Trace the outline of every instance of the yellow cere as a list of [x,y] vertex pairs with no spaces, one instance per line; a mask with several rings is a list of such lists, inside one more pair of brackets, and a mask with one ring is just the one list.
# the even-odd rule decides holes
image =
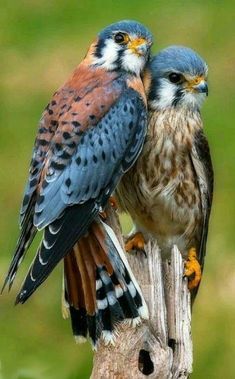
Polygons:
[[146,44],[147,40],[146,42],[146,39],[142,38],[136,38],[134,39],[129,41],[128,48],[129,48],[135,51],[135,52],[139,52],[136,49],[140,46],[144,44]]
[[191,77],[188,81],[188,86],[191,87],[192,87],[199,84],[203,81],[206,81],[206,78],[203,76],[198,76],[192,79]]

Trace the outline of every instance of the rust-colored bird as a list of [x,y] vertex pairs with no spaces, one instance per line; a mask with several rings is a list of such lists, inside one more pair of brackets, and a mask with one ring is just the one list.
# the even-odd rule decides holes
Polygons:
[[148,97],[149,112],[147,137],[141,154],[136,163],[122,179],[117,192],[120,207],[131,214],[135,227],[126,245],[127,251],[144,248],[144,240],[153,235],[157,240],[164,257],[168,257],[172,247],[176,243],[186,260],[185,274],[189,279],[189,287],[194,298],[201,278],[201,272],[204,262],[209,219],[212,201],[213,185],[213,170],[207,141],[203,133],[203,126],[200,111],[201,106],[208,93],[207,78],[207,65],[199,55],[189,48],[178,46],[173,46],[165,49],[152,59],[146,71],[144,80]]
[[47,277],[59,261],[64,258],[64,277],[65,305],[70,311],[74,336],[79,340],[88,335],[94,346],[101,335],[107,342],[112,339],[115,322],[128,318],[139,322],[139,316],[146,318],[148,313],[139,288],[133,277],[125,257],[112,230],[99,218],[99,213],[105,206],[111,194],[122,176],[134,163],[142,148],[146,132],[147,122],[145,93],[140,75],[149,59],[149,52],[153,37],[144,26],[134,21],[123,21],[111,25],[104,29],[90,47],[85,58],[61,88],[56,91],[41,118],[30,167],[29,178],[24,197],[21,212],[21,234],[5,282],[11,287],[18,268],[37,231],[43,229],[44,237],[18,296],[16,302],[24,303]]

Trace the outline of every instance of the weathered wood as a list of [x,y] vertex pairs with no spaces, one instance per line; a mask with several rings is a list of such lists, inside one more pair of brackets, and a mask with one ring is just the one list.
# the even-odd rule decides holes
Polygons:
[[[94,355],[93,368],[91,379],[142,379],[147,376],[151,379],[166,379],[187,378],[192,371],[191,313],[190,296],[187,286],[187,280],[183,278],[184,267],[181,255],[176,246],[172,249],[171,260],[163,262],[156,241],[150,240],[145,247],[146,254],[128,255],[128,261],[140,285],[149,308],[149,320],[134,328],[127,324],[120,324],[117,331],[118,335],[114,346],[105,346],[103,342],[100,343],[97,351]],[[109,223],[115,231],[122,245],[123,241],[117,217],[112,210],[108,210]]]

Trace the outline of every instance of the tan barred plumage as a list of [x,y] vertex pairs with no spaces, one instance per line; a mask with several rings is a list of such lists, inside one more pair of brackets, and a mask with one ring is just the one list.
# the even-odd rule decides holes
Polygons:
[[[159,243],[164,252],[168,253],[173,243],[177,243],[180,249],[187,255],[187,250],[195,241],[196,226],[200,223],[202,216],[201,212],[200,195],[197,181],[195,176],[190,157],[188,153],[192,146],[194,133],[202,127],[201,119],[199,113],[186,112],[173,110],[169,111],[149,111],[149,120],[148,133],[142,153],[135,165],[122,180],[117,190],[119,203],[122,209],[130,213],[137,228],[145,234],[152,234],[157,237]],[[167,236],[171,236],[168,240]]]
[[147,94],[149,111],[148,118],[148,131],[144,146],[139,159],[132,168],[122,179],[116,191],[120,208],[130,213],[135,227],[126,244],[127,251],[144,247],[143,235],[146,239],[150,236],[156,238],[164,257],[168,256],[174,244],[178,246],[184,258],[188,257],[185,268],[185,275],[189,277],[189,286],[194,298],[200,281],[206,249],[206,244],[213,189],[213,171],[208,144],[203,132],[203,127],[200,112],[201,106],[208,92],[207,79],[207,65],[200,56],[191,49],[180,46],[173,46],[163,50],[152,59],[144,75],[144,81]]

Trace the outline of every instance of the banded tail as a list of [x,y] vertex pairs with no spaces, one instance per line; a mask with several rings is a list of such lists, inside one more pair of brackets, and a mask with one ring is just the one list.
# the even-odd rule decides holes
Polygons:
[[75,245],[72,250],[64,259],[64,286],[63,313],[64,317],[68,317],[70,313],[73,333],[77,342],[82,342],[88,337],[91,341],[94,348],[95,348],[100,337],[104,339],[105,343],[114,343],[115,339],[115,328],[118,323],[128,318],[135,325],[141,322],[141,318],[148,319],[148,310],[140,289],[133,275],[123,251],[114,233],[110,227],[103,222],[93,222],[87,235],[81,238]]
[[[148,311],[140,289],[131,271],[124,253],[112,229],[99,219],[99,208],[93,199],[83,204],[69,207],[53,222],[45,228],[42,242],[33,261],[20,291],[16,299],[16,303],[24,303],[46,279],[60,260],[64,258],[65,282],[65,292],[64,296],[70,312],[72,323],[73,333],[78,341],[87,337],[91,339],[93,346],[96,346],[98,338],[102,336],[106,342],[113,342],[115,334],[115,325],[119,322],[126,319],[133,320],[133,324],[138,324],[141,318],[148,318]],[[33,223],[33,219],[30,213],[29,219],[24,223],[14,256],[5,281],[4,287],[8,284],[10,289],[15,278],[17,270],[24,256],[36,233],[36,229]]]

